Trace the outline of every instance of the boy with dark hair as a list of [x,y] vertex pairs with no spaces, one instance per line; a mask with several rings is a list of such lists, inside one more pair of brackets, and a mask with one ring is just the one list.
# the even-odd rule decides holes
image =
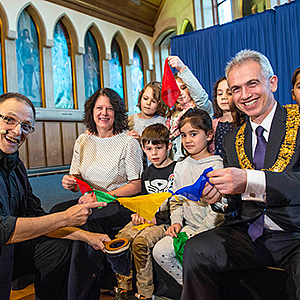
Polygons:
[[[132,221],[123,228],[115,238],[127,238],[131,244],[131,250],[133,255],[136,270],[137,286],[137,293],[133,296],[132,285],[132,270],[129,276],[117,275],[118,286],[115,290],[115,299],[152,299],[153,289],[154,291],[153,278],[152,261],[151,250],[158,241],[164,237],[164,233],[170,223],[170,218],[169,203],[167,199],[161,206],[151,222],[144,219],[136,213],[132,215]],[[173,180],[174,176],[173,171],[176,164],[168,157],[168,153],[172,145],[169,140],[169,130],[162,124],[154,124],[145,128],[141,136],[142,147],[148,158],[152,163],[142,174],[142,195],[154,193],[166,192],[172,188]],[[134,226],[140,225],[148,222],[151,226],[147,226],[141,230],[134,228]]]

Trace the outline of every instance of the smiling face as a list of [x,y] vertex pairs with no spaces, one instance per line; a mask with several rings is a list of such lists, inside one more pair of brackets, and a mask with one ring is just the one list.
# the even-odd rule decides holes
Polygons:
[[[17,126],[8,125],[1,117],[0,120],[0,130],[5,130],[8,132],[5,134],[0,134],[0,148],[4,153],[11,154],[17,151],[19,147],[23,144],[28,135],[23,132],[19,123]],[[34,115],[31,107],[26,103],[13,98],[6,100],[0,104],[0,114],[7,117],[10,117],[20,122],[28,124],[34,126]]]
[[153,90],[152,88],[148,86],[144,92],[142,96],[140,105],[141,109],[140,117],[146,119],[152,118],[156,113],[158,104],[156,98],[155,100]]
[[278,78],[274,75],[269,78],[265,78],[261,70],[261,66],[257,62],[251,61],[233,67],[229,73],[227,78],[229,86],[232,92],[233,101],[239,109],[250,117],[253,122],[260,124],[273,108],[275,101],[273,94],[277,89]]
[[104,95],[100,95],[96,101],[95,104],[93,111],[93,118],[97,128],[98,136],[106,137],[113,136],[113,129],[115,112],[113,107],[108,97]]
[[191,101],[193,100],[191,99],[189,91],[185,83],[179,78],[177,78],[176,81],[178,87],[180,91],[180,94],[177,100],[176,104],[176,108],[179,110],[183,110],[187,104]]
[[213,132],[214,131],[210,130],[207,135],[204,130],[199,129],[192,127],[190,122],[186,122],[180,129],[183,147],[184,147],[193,159],[198,160],[204,158],[209,155],[208,148],[207,150],[208,141],[212,140]]
[[229,88],[226,80],[222,80],[218,85],[217,90],[217,103],[219,107],[222,111],[230,111],[230,105],[232,102],[232,94]]
[[299,73],[296,78],[296,80],[292,90],[292,95],[293,99],[297,102],[298,105],[300,105],[300,73]]

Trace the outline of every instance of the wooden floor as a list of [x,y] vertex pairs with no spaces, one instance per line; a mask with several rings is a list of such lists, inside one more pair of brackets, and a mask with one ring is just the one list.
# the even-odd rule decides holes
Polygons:
[[[27,300],[34,300],[35,298],[34,288],[33,284],[25,288],[26,289],[16,291],[12,291],[11,294],[10,300],[20,300],[18,299]],[[110,292],[105,292],[101,294],[101,300],[112,300],[113,298],[113,296],[108,293]]]

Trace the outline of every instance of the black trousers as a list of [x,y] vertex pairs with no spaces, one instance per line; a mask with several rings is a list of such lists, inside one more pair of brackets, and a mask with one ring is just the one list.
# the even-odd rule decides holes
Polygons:
[[[100,298],[100,290],[101,284],[100,280],[103,267],[103,263],[102,262],[105,255],[101,250],[96,251],[91,246],[86,243],[78,241],[75,241],[72,246],[71,263],[69,277],[68,295],[70,300],[92,300]],[[86,224],[82,226],[82,229],[94,232],[108,234],[112,240],[121,228],[131,221],[131,215],[133,212],[119,204],[118,202],[113,202],[100,209],[93,209],[93,213],[90,215]],[[63,210],[77,203],[79,201],[73,200],[56,205],[50,212],[55,212]]]
[[47,300],[60,299],[62,300],[67,299],[67,290],[68,274],[70,262],[71,246],[71,241],[67,240],[47,238],[48,237],[41,237],[27,241],[14,244],[14,260],[13,279],[16,279],[26,274],[35,273],[35,291],[36,299],[42,299]]
[[183,271],[184,282],[181,300],[189,300],[193,299],[202,300],[215,300],[220,299],[220,273],[235,270],[246,270],[255,269],[266,266],[274,266],[284,268],[290,276],[290,284],[288,292],[291,299],[300,299],[300,233],[296,232],[276,231],[264,230],[264,234],[253,243],[248,234],[248,227],[240,224],[233,225],[224,225],[212,230],[199,234],[188,240],[184,250]]

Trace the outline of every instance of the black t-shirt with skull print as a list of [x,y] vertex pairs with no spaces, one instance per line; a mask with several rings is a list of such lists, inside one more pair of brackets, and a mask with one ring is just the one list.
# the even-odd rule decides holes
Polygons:
[[[174,178],[174,169],[176,162],[172,162],[172,163],[165,167],[161,168],[157,168],[152,164],[147,168],[144,171],[142,175],[141,182],[142,187],[141,194],[144,195],[154,193],[169,192],[167,191],[172,190]],[[170,218],[169,199],[163,203],[159,209],[155,216],[156,217],[157,225],[164,224],[170,224]]]

